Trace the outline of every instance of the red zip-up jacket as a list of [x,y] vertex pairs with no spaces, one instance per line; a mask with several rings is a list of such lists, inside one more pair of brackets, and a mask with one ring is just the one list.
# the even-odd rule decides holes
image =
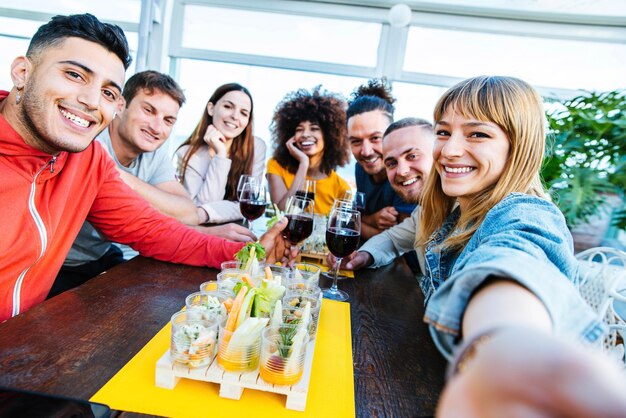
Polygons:
[[[85,151],[78,153],[61,152],[54,157],[29,146],[0,114],[0,322],[18,314],[43,301],[47,295],[66,256],[84,221],[87,220],[111,240],[130,245],[143,255],[170,262],[201,266],[218,267],[222,261],[231,259],[244,244],[206,235],[186,226],[154,209],[122,181],[111,158],[96,140]],[[0,91],[0,101],[5,99],[9,92]]]

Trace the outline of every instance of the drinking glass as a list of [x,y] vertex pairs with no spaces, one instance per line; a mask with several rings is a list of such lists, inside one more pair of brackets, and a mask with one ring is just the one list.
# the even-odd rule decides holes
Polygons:
[[[352,210],[356,209],[354,200],[352,197],[353,195],[351,190],[347,190],[343,198],[334,200],[333,205],[331,209],[331,214],[336,208],[341,208],[345,209]],[[330,280],[334,280],[335,276],[339,280],[347,279],[347,276],[341,275],[338,271],[336,265],[333,265],[328,271],[320,273],[323,277]]]
[[298,249],[298,244],[310,236],[313,230],[314,218],[314,203],[311,199],[293,196],[289,200],[285,211],[285,215],[288,220],[288,225],[283,231],[283,236],[291,245],[291,251]]
[[350,207],[340,204],[331,211],[328,220],[326,235],[326,243],[329,250],[336,258],[335,265],[335,272],[332,287],[322,289],[324,298],[341,301],[348,300],[348,294],[342,291],[337,288],[337,276],[341,260],[356,250],[360,239],[361,223],[361,217],[360,212]]
[[218,322],[216,318],[210,319],[205,319],[191,318],[189,312],[181,311],[174,314],[171,319],[171,337],[170,356],[173,361],[187,366],[191,368],[196,368],[206,366],[210,364],[217,344],[217,336]]
[[247,222],[247,226],[250,230],[252,226],[250,222],[262,216],[265,211],[266,205],[266,200],[265,185],[253,178],[244,181],[239,198],[241,212]]
[[316,190],[316,184],[315,180],[305,179],[298,189],[295,194],[296,197],[307,198],[314,202]]
[[260,368],[259,373],[261,378],[268,383],[279,385],[294,385],[301,379],[303,372],[309,335],[298,334],[298,324],[281,324],[280,326],[274,327],[267,327],[262,332],[262,341],[260,359]]
[[238,181],[237,192],[237,198],[240,199],[241,197],[241,192],[243,189],[243,185],[246,183],[252,182],[256,182],[257,180],[254,176],[246,174],[242,174],[239,179]]
[[362,212],[365,207],[365,194],[364,192],[348,190],[344,195],[342,200],[351,201],[356,209]]

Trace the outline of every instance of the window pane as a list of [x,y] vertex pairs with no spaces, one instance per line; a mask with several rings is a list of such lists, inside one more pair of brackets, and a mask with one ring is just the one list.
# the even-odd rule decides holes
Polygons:
[[0,45],[2,45],[2,53],[0,53],[0,89],[8,91],[14,86],[11,78],[10,71],[11,64],[15,58],[25,54],[29,43],[29,39],[22,39],[0,36]]
[[[174,134],[169,142],[169,149],[172,154],[178,146],[192,131],[200,119],[209,97],[218,86],[230,82],[237,82],[248,88],[252,94],[254,105],[254,134],[263,139],[268,147],[267,158],[273,153],[272,141],[269,128],[276,105],[286,94],[299,88],[310,89],[320,84],[326,89],[348,97],[354,88],[367,80],[362,78],[339,76],[317,73],[268,68],[185,59],[181,61],[178,80],[186,95],[187,101],[180,111]],[[352,160],[350,165],[336,170],[340,175],[349,181],[354,179],[354,166]],[[209,73],[211,79],[206,79]]]
[[141,0],[118,0],[96,1],[85,1],[61,0],[54,1],[44,0],[21,0],[17,1],[2,1],[2,7],[19,10],[23,10],[44,13],[67,15],[67,14],[90,13],[102,20],[113,20],[117,21],[138,23],[140,19],[141,4]]
[[272,13],[199,6],[186,6],[184,16],[183,47],[268,56],[278,56],[288,58],[372,67],[376,67],[377,51],[381,29],[380,24]]
[[549,86],[558,88],[600,90],[611,90],[624,87],[623,69],[626,68],[626,45],[594,42],[575,41],[456,31],[410,27],[405,58],[404,70],[432,74],[438,74],[466,78],[483,74],[516,76],[534,85]]
[[[0,17],[0,35],[10,35],[30,38],[44,22],[37,21],[13,18],[4,17]],[[3,50],[3,54],[7,53]]]
[[397,100],[396,104],[395,121],[407,117],[415,117],[425,119],[432,123],[433,121],[433,112],[435,105],[439,99],[448,88],[397,82],[393,83],[393,93]]

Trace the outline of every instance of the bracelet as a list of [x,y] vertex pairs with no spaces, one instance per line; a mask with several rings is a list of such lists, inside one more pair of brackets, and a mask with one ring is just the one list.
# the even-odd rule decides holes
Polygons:
[[467,342],[462,345],[456,352],[453,359],[448,368],[446,379],[447,381],[456,375],[465,371],[480,349],[482,347],[489,343],[492,339],[493,335],[501,329],[500,327],[487,330],[477,335]]

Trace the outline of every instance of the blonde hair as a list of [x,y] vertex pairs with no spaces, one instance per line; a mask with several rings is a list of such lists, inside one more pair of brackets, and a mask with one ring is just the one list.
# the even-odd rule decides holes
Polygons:
[[[462,212],[456,226],[455,232],[445,239],[441,246],[461,251],[482,223],[490,210],[512,192],[518,192],[546,198],[546,194],[540,179],[540,172],[545,144],[545,117],[542,100],[536,90],[524,81],[511,77],[489,76],[479,76],[461,82],[449,89],[439,100],[434,111],[434,120],[437,124],[447,111],[459,112],[463,117],[494,123],[503,130],[510,142],[510,151],[502,174],[494,184],[474,196],[471,206]],[[440,175],[433,165],[422,194],[419,230],[416,239],[416,245],[424,248],[432,239],[433,234],[440,228],[455,206],[456,198],[445,195],[442,188]]]

